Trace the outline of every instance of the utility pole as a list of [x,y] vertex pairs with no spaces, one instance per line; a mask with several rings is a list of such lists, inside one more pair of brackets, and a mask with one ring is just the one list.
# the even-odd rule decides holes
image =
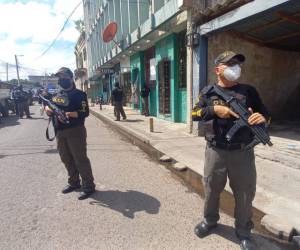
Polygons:
[[44,84],[43,84],[46,89],[47,86],[47,72],[45,68],[44,82]]
[[[187,47],[187,132],[192,134],[193,130],[192,112],[193,104],[193,48],[194,47],[191,46]],[[193,32],[193,28],[192,11],[190,8],[187,12],[187,34],[192,34]]]
[[6,80],[8,84],[8,63],[6,63]]
[[16,69],[17,72],[18,86],[20,86],[19,70],[18,63],[17,55],[15,55]]

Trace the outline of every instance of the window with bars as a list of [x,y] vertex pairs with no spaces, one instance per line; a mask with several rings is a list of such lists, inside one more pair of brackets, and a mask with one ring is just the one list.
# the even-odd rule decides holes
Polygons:
[[159,112],[162,114],[170,114],[171,112],[171,93],[170,78],[171,64],[170,60],[166,59],[164,59],[158,63],[158,71],[159,91]]

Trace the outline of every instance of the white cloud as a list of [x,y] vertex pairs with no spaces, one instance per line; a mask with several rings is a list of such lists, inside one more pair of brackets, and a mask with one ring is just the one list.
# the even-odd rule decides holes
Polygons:
[[[55,46],[44,56],[35,60],[51,43],[62,27],[66,19],[80,1],[68,0],[53,0],[55,4],[38,3],[38,1],[29,1],[25,4],[20,2],[0,3],[0,16],[1,20],[0,25],[0,59],[7,62],[14,63],[14,54],[21,54],[25,56],[19,58],[20,62],[28,67],[40,70],[41,74],[46,68],[48,72],[53,72],[63,64],[75,68],[74,46],[80,33],[75,29],[73,21],[82,18],[82,5],[80,5],[70,20],[69,24],[61,35],[56,46]],[[2,73],[6,70],[0,62],[0,79],[5,80],[6,76]],[[10,77],[16,77],[15,70],[10,67]],[[39,73],[27,69],[28,73]],[[25,70],[21,74],[26,75]]]

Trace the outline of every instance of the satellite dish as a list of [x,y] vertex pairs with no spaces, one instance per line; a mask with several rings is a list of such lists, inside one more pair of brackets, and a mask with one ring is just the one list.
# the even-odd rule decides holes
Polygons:
[[102,38],[105,43],[110,43],[108,42],[112,41],[117,44],[114,40],[114,38],[117,32],[118,28],[118,26],[116,22],[112,22],[108,24],[104,30],[102,36]]

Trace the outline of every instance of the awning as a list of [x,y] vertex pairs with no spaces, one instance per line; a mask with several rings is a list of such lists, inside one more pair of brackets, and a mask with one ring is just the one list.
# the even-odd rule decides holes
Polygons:
[[295,51],[300,51],[300,1],[297,0],[256,0],[247,4],[222,16],[212,20],[205,24],[201,25],[200,30],[202,35],[220,31],[228,31],[237,36],[258,44],[269,47]]

